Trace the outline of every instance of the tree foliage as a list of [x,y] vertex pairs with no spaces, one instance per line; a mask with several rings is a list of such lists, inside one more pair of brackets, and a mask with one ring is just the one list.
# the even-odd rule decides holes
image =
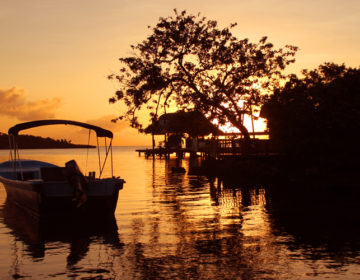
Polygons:
[[358,156],[360,151],[357,143],[360,129],[360,68],[348,68],[344,66],[331,63],[326,63],[311,71],[304,70],[302,79],[293,74],[283,88],[276,90],[274,94],[265,104],[262,109],[261,115],[267,118],[271,137],[285,153],[298,157],[321,157],[325,159],[332,158],[339,160],[339,156],[349,158],[350,154]]
[[253,106],[258,106],[262,100],[261,93],[266,89],[270,91],[282,76],[282,72],[288,64],[294,62],[294,56],[297,48],[292,46],[277,49],[264,37],[257,43],[252,43],[247,39],[240,40],[231,34],[231,29],[237,25],[235,23],[224,29],[219,28],[216,21],[209,20],[199,15],[190,15],[183,11],[179,13],[175,10],[174,16],[160,19],[156,26],[151,29],[151,34],[142,42],[132,47],[133,56],[119,58],[123,66],[118,73],[110,75],[109,78],[119,81],[119,89],[110,100],[111,104],[118,101],[124,102],[127,109],[119,118],[125,117],[130,120],[132,126],[141,130],[142,126],[137,115],[139,110],[146,108],[151,111],[150,118],[156,119],[168,109],[171,104],[175,104],[179,110],[189,110],[196,109],[211,119],[216,119],[221,124],[229,122],[238,129],[248,138],[248,132],[243,123],[243,114],[253,114]]

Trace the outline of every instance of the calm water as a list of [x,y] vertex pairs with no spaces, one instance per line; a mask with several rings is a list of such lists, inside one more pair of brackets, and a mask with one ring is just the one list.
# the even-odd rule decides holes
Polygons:
[[[40,224],[6,202],[5,188],[0,187],[0,279],[197,279],[360,279],[360,224],[358,200],[354,193],[334,191],[325,193],[321,191],[290,193],[275,185],[246,186],[234,184],[230,187],[220,181],[200,176],[170,172],[176,160],[145,159],[137,155],[134,147],[119,147],[114,150],[115,174],[125,178],[126,183],[120,194],[114,219],[57,223]],[[34,150],[22,152],[23,158],[32,158],[62,165],[69,159],[76,159],[84,171],[98,170],[96,150],[91,150],[87,158],[86,150],[73,149],[69,150]],[[0,162],[8,159],[8,151],[0,151]],[[185,159],[181,164],[189,171],[189,161]]]

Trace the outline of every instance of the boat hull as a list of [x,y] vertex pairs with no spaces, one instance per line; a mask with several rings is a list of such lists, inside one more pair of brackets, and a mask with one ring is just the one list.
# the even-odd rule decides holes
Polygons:
[[23,208],[33,215],[44,217],[78,215],[103,215],[109,213],[114,213],[117,203],[119,190],[123,188],[124,180],[116,178],[94,179],[88,183],[87,198],[85,203],[78,207],[74,196],[74,189],[67,181],[59,182],[45,182],[41,180],[20,181],[7,179],[0,176],[0,182],[2,182],[7,192],[7,199],[15,203],[20,207]]

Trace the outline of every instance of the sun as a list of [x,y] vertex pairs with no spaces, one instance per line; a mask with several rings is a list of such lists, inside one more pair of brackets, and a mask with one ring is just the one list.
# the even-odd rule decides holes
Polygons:
[[[262,132],[266,131],[267,127],[266,119],[261,118],[259,117],[256,119],[251,120],[251,116],[245,114],[244,119],[244,126],[248,129],[249,133],[254,132]],[[219,125],[219,129],[226,133],[240,133],[240,131],[229,122],[224,125]],[[214,124],[218,125],[216,122]]]

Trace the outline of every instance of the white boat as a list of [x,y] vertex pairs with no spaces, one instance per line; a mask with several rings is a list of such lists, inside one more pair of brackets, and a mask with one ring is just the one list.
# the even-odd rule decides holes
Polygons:
[[[114,213],[117,203],[119,190],[123,188],[124,180],[118,177],[113,176],[112,142],[113,136],[112,132],[96,126],[79,122],[64,120],[42,120],[17,124],[9,129],[10,156],[10,160],[0,164],[0,182],[4,185],[7,195],[7,200],[11,201],[24,208],[36,216],[43,217],[48,217],[74,215],[102,215],[110,213]],[[58,166],[50,163],[34,160],[28,160],[20,159],[16,139],[20,131],[35,127],[47,125],[58,125],[58,124],[79,126],[96,132],[97,141],[99,137],[105,137],[105,157],[103,162],[100,162],[100,148],[98,143],[97,147],[99,154],[99,170],[98,177],[95,179],[95,172],[89,172],[88,176],[83,175],[74,160],[70,160],[63,166]],[[104,170],[105,164],[109,155],[111,163],[111,177],[107,178],[101,178]],[[110,138],[110,142],[107,146],[106,138]]]

